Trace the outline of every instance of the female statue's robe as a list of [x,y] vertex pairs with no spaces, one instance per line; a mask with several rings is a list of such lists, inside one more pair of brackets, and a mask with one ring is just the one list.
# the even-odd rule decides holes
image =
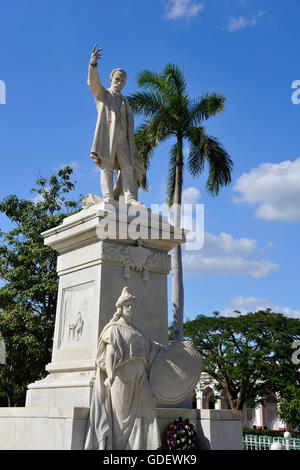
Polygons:
[[[155,450],[161,446],[160,434],[157,421],[155,402],[148,378],[148,373],[154,359],[163,346],[150,340],[140,331],[130,324],[118,322],[110,322],[104,329],[99,339],[97,359],[97,372],[94,387],[85,449],[114,450]],[[114,351],[114,381],[111,389],[103,384],[107,377],[106,370],[106,347],[108,343]]]

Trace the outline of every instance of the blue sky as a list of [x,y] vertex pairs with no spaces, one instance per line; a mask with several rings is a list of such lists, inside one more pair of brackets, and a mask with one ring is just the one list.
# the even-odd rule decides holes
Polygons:
[[[299,133],[300,105],[292,103],[292,83],[300,78],[298,50],[300,35],[298,21],[300,10],[299,0],[261,0],[116,0],[112,3],[107,1],[47,0],[0,0],[0,87],[6,85],[6,104],[0,104],[0,139],[1,173],[0,198],[12,193],[28,198],[35,179],[40,174],[48,176],[66,163],[74,167],[78,193],[100,194],[99,173],[93,166],[89,154],[96,118],[94,102],[86,82],[89,57],[95,42],[104,50],[99,67],[102,83],[107,87],[110,70],[118,66],[126,69],[128,78],[124,94],[130,94],[137,89],[135,78],[138,72],[146,68],[159,72],[167,62],[174,62],[183,69],[191,97],[214,91],[227,96],[225,113],[206,122],[207,133],[219,138],[234,162],[231,186],[223,189],[218,197],[213,198],[205,192],[205,175],[195,180],[185,172],[184,185],[186,200],[202,203],[205,207],[205,245],[201,251],[184,253],[185,291],[185,318],[192,318],[199,313],[209,314],[216,309],[228,315],[236,308],[242,311],[252,311],[259,307],[269,307],[300,318],[299,285],[300,159]],[[147,205],[164,202],[170,141],[156,149],[149,172],[150,191],[139,196]],[[0,228],[5,231],[9,226],[4,216],[0,214]]]

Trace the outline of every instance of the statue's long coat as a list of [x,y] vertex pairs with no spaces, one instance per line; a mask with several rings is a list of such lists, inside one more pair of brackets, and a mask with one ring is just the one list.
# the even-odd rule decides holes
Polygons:
[[[116,125],[116,112],[114,108],[114,99],[109,89],[105,89],[100,82],[97,67],[95,66],[89,65],[88,84],[95,98],[98,115],[91,152],[92,155],[96,154],[100,159],[98,166],[101,166],[101,160],[110,160],[112,156],[112,149]],[[125,97],[121,95],[122,100],[125,104],[127,121],[127,128],[131,162],[134,168],[137,151],[134,139],[134,120],[132,111]],[[119,169],[116,163],[114,162],[115,169]]]

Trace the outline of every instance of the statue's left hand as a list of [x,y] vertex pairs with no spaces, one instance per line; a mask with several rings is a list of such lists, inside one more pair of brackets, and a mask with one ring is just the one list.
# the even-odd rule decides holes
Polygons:
[[97,154],[93,153],[92,152],[91,157],[94,161],[94,162],[97,167],[101,167],[101,160],[99,156]]
[[114,378],[112,377],[106,377],[108,378],[104,381],[104,385],[110,388],[112,387],[114,380]]

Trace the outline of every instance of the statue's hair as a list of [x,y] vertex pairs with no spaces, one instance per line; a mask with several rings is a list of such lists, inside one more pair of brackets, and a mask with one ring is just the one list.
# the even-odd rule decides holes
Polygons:
[[117,322],[119,320],[122,314],[122,307],[118,308],[117,307],[117,311],[114,314],[110,322],[108,323]]
[[116,303],[116,306],[118,309],[123,307],[124,305],[129,304],[137,304],[136,297],[130,294],[129,294],[125,296],[121,296]]
[[125,70],[121,68],[117,68],[113,70],[110,75],[109,81],[111,82],[114,74],[117,72],[122,72],[125,76],[125,80],[127,80],[127,74]]
[[136,297],[129,293],[128,291],[128,287],[124,287],[120,296],[115,305],[116,305],[117,309],[109,323],[115,322],[119,320],[122,315],[123,306],[127,304],[135,304],[136,306],[137,302]]

